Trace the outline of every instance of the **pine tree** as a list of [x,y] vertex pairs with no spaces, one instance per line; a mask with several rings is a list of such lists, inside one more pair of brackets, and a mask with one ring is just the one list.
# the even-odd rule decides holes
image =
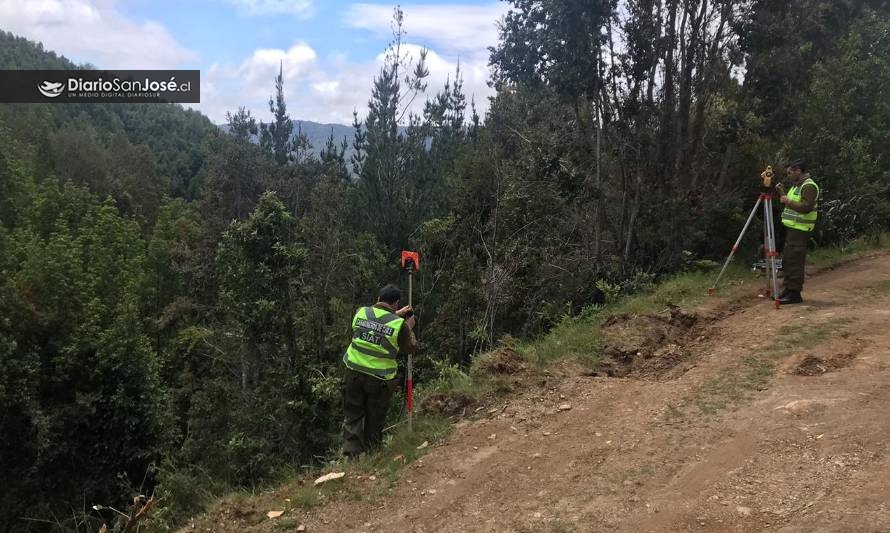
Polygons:
[[258,128],[256,120],[251,114],[251,112],[244,107],[239,107],[238,111],[234,114],[230,112],[226,112],[226,120],[229,126],[229,132],[237,138],[244,140],[249,140],[258,134]]
[[263,148],[272,155],[278,165],[284,165],[295,160],[295,152],[297,148],[292,139],[294,128],[293,122],[288,114],[284,95],[283,66],[282,61],[279,73],[275,80],[275,96],[269,100],[269,108],[274,118],[273,123],[260,123],[260,143]]
[[400,126],[407,115],[411,124],[410,108],[417,96],[426,90],[429,72],[426,66],[426,49],[421,50],[419,59],[412,67],[413,59],[401,50],[405,31],[403,27],[404,15],[399,7],[394,10],[393,25],[393,39],[388,48],[383,66],[374,80],[371,99],[368,104],[368,115],[364,121],[354,120],[355,133],[353,167],[358,176],[357,191],[359,209],[373,216],[372,223],[361,225],[363,229],[372,230],[390,251],[408,246],[408,236],[420,221],[412,208],[417,192],[415,185],[416,176],[411,175],[407,162],[424,150],[423,138],[410,138],[400,131]]

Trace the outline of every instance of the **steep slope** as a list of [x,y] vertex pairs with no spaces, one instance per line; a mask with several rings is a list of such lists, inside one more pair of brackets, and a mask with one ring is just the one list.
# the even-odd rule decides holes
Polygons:
[[[684,372],[647,379],[571,376],[543,389],[534,388],[489,419],[462,424],[445,443],[406,471],[389,496],[337,502],[308,512],[294,508],[284,517],[313,531],[877,531],[890,529],[890,458],[885,451],[890,437],[890,335],[885,327],[890,316],[890,255],[878,255],[814,276],[808,284],[806,305],[785,307],[777,311],[757,301],[726,311],[683,347],[689,353]],[[211,531],[275,531],[286,524],[267,519],[252,527],[236,518],[231,522],[214,520]],[[385,493],[380,481],[363,478],[368,494]],[[714,313],[713,301],[699,313]]]

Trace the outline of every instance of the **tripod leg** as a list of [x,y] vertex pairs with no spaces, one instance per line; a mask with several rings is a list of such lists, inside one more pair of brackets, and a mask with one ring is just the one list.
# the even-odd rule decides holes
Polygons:
[[775,296],[773,293],[771,271],[772,273],[772,259],[770,253],[770,214],[771,210],[770,205],[770,198],[764,198],[763,211],[763,222],[764,226],[763,233],[763,249],[765,264],[767,268],[766,275],[766,298],[772,298]]
[[767,246],[769,273],[769,282],[771,286],[771,295],[774,300],[775,307],[779,308],[779,298],[777,268],[777,255],[775,235],[775,228],[771,198],[766,198],[765,203],[765,216],[767,231]]
[[741,231],[730,252],[720,272],[714,282],[711,288],[709,288],[709,294],[714,294],[717,286],[738,247],[756,212],[761,203],[762,198],[758,197],[758,199]]
[[772,201],[770,201],[769,223],[771,231],[770,237],[771,241],[773,261],[772,262],[773,288],[773,296],[777,310],[779,307],[779,260],[778,262],[779,253],[776,247],[776,219],[775,214],[772,209]]

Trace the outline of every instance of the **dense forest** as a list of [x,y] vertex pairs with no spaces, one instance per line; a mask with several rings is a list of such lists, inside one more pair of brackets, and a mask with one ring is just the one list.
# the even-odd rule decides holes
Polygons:
[[[398,9],[394,38],[348,147],[332,138],[316,153],[293,124],[301,110],[288,109],[283,78],[269,79],[270,109],[267,120],[233,108],[223,131],[197,112],[162,104],[0,104],[0,485],[0,531],[31,531],[75,527],[97,505],[125,506],[134,493],[163,493],[162,523],[172,524],[200,508],[209,495],[229,488],[251,486],[331,456],[339,445],[341,362],[354,309],[371,301],[382,284],[401,281],[396,259],[404,247],[420,250],[423,268],[414,282],[420,336],[418,381],[431,380],[445,364],[464,365],[507,335],[525,339],[539,337],[563,317],[646,286],[701,259],[722,259],[755,200],[760,169],[806,158],[824,196],[813,245],[841,243],[888,228],[890,217],[890,43],[890,10],[882,1],[762,0],[510,0],[497,45],[490,50],[491,82],[497,91],[484,118],[464,92],[458,70],[444,87],[428,87],[424,57],[405,57]],[[82,68],[32,42],[0,31],[0,69]],[[426,100],[421,114],[407,111],[410,100]]]

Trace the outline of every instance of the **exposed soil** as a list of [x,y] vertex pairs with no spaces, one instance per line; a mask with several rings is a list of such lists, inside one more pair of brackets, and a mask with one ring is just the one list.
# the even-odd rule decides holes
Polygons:
[[617,315],[610,318],[602,325],[604,365],[604,374],[613,377],[629,377],[655,380],[676,378],[691,367],[691,353],[683,347],[701,328],[702,321],[697,314],[686,312],[675,306],[670,306],[659,315]]
[[421,409],[426,412],[436,413],[448,417],[463,417],[474,408],[477,402],[475,398],[467,394],[460,392],[455,391],[446,393],[436,393],[426,396],[421,403]]
[[514,349],[504,347],[488,354],[477,363],[476,368],[481,372],[493,375],[514,374],[521,372],[526,368],[527,363]]
[[849,334],[842,334],[835,338],[817,347],[810,353],[805,354],[799,362],[795,364],[792,373],[797,375],[810,376],[818,376],[844,368],[852,364],[856,356],[860,354],[865,348],[867,342],[860,338],[854,337]]
[[294,531],[299,524],[309,532],[326,531],[475,531],[520,532],[540,531],[715,532],[890,532],[890,294],[878,284],[890,278],[890,256],[878,255],[810,277],[804,292],[805,304],[776,309],[754,296],[744,306],[712,298],[705,307],[673,318],[670,311],[655,317],[621,317],[605,327],[615,364],[630,368],[622,377],[594,377],[572,372],[539,382],[530,378],[507,405],[478,420],[461,422],[446,441],[409,467],[391,489],[382,488],[368,497],[334,501],[310,510],[291,509],[282,518],[256,523],[218,515],[195,523],[193,531]]

